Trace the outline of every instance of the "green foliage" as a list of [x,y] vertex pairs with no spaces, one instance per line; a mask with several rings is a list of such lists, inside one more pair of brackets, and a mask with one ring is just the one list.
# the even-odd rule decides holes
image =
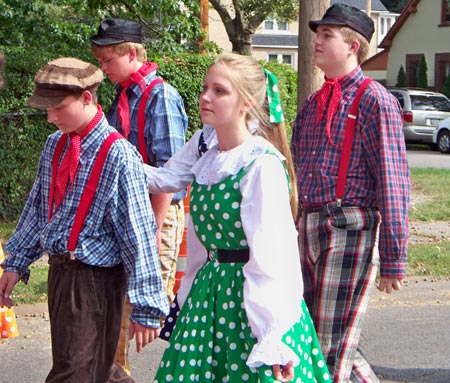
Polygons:
[[428,71],[426,60],[424,55],[422,55],[419,63],[418,70],[418,82],[417,84],[419,88],[422,88],[427,89],[428,87],[428,82],[427,69]]
[[389,11],[397,13],[401,13],[402,10],[408,2],[410,0],[381,0],[381,1]]
[[406,77],[406,73],[404,69],[403,65],[401,65],[398,73],[397,78],[396,86],[399,87],[405,87],[407,86]]
[[449,99],[450,97],[450,74],[448,75],[447,76],[443,86],[443,94],[445,94]]
[[54,129],[47,123],[44,115],[13,114],[1,115],[0,124],[2,132],[0,143],[2,149],[0,152],[0,162],[2,165],[2,173],[4,176],[0,177],[0,219],[7,221],[16,218],[20,213],[33,184],[41,150],[46,138]]

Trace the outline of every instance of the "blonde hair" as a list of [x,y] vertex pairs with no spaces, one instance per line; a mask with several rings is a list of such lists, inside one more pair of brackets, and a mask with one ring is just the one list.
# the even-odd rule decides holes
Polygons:
[[228,78],[238,93],[243,103],[252,105],[247,114],[246,118],[246,122],[257,119],[259,123],[257,134],[264,137],[274,145],[286,158],[285,162],[289,176],[290,182],[290,198],[291,210],[295,220],[298,212],[298,199],[295,172],[284,123],[270,123],[269,107],[267,97],[266,78],[262,68],[253,57],[229,53],[223,53],[217,57],[212,65],[217,64],[221,64],[226,72]]
[[366,38],[356,31],[348,27],[344,26],[340,28],[343,35],[344,40],[346,43],[350,43],[355,40],[356,40],[360,43],[360,47],[357,54],[358,64],[360,64],[366,60],[368,56],[369,48],[369,43]]
[[91,51],[96,58],[101,59],[104,54],[109,53],[115,53],[120,56],[127,54],[133,47],[136,51],[137,60],[141,62],[147,61],[147,52],[145,48],[142,44],[133,42],[125,42],[117,44],[102,46],[100,46],[94,43],[91,43]]

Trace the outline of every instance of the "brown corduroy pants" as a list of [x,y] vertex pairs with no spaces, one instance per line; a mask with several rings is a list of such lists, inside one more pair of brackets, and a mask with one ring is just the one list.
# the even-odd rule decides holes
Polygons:
[[50,318],[53,366],[46,379],[46,383],[95,383],[118,382],[131,383],[135,381],[127,375],[120,366],[113,364],[114,356],[118,343],[124,299],[126,288],[126,276],[122,265],[109,268],[95,267],[90,266],[76,260],[69,260],[61,256],[50,256],[49,261],[50,265],[48,279],[48,301]]

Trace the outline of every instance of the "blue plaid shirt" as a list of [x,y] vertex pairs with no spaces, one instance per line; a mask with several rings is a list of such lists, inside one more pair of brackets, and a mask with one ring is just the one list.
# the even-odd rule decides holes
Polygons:
[[[113,144],[106,159],[91,208],[79,237],[74,255],[79,260],[89,265],[103,267],[112,267],[122,262],[129,277],[128,295],[134,307],[132,317],[134,321],[149,327],[159,327],[159,318],[168,314],[168,303],[167,296],[162,284],[160,264],[155,237],[156,224],[150,203],[141,158],[134,147],[123,138]],[[62,135],[59,131],[49,136],[42,152],[34,185],[14,233],[5,247],[10,254],[2,265],[5,271],[19,272],[20,277],[26,281],[29,273],[28,266],[46,253],[50,256],[67,253],[68,238],[80,200],[101,144],[111,132],[115,131],[103,116],[101,121],[81,142],[80,162],[74,184],[69,186],[64,200],[48,222],[48,205],[53,157],[56,145]]]
[[[184,145],[188,122],[184,107],[183,101],[179,93],[171,86],[168,83],[165,82],[155,85],[150,94],[145,113],[145,123],[144,134],[146,139],[148,160],[150,165],[157,167],[162,167],[172,155]],[[130,133],[127,139],[138,149],[138,111],[143,94],[138,84],[131,84],[127,91],[130,114]],[[115,127],[120,133],[122,128],[118,113],[118,104],[119,96],[123,88],[118,84],[117,89],[118,93],[107,114],[107,118],[110,124]],[[155,70],[145,77],[145,82],[147,87],[154,79],[158,78]],[[186,195],[186,191],[175,193],[173,200],[182,200]]]
[[[402,112],[396,99],[377,82],[373,82],[365,89],[359,104],[358,119],[348,172],[346,193],[344,199],[344,204],[378,208],[382,218],[380,229],[380,246],[381,275],[387,277],[405,277],[408,233],[408,215],[410,188],[409,171],[403,133],[403,123]],[[331,125],[331,138],[335,145],[330,144],[325,133],[326,113],[321,121],[316,124],[317,102],[313,93],[302,106],[293,127],[291,146],[298,184],[299,200],[305,204],[321,204],[336,201],[335,190],[348,111],[358,89],[364,78],[362,70],[358,67],[340,81],[342,97]]]

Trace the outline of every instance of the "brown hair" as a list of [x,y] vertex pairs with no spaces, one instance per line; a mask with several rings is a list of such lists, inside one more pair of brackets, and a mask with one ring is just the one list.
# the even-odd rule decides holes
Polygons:
[[147,59],[147,53],[145,48],[142,44],[133,42],[124,42],[117,44],[102,46],[100,46],[94,43],[91,43],[91,51],[95,57],[100,59],[106,53],[112,52],[118,54],[116,55],[122,56],[126,54],[133,48],[136,50],[137,60],[144,63]]
[[223,53],[216,58],[213,65],[219,63],[224,67],[228,77],[244,103],[252,104],[253,106],[249,111],[246,118],[247,122],[256,119],[260,122],[256,133],[265,138],[273,144],[286,158],[285,162],[290,180],[290,200],[291,208],[294,219],[296,219],[298,208],[298,199],[295,173],[291,154],[284,123],[271,123],[267,97],[266,78],[261,66],[252,57],[231,53]]
[[355,40],[356,40],[360,43],[360,47],[357,54],[358,64],[361,64],[367,59],[369,50],[369,43],[363,35],[356,31],[348,27],[344,26],[340,28],[344,38],[345,43],[350,43]]

